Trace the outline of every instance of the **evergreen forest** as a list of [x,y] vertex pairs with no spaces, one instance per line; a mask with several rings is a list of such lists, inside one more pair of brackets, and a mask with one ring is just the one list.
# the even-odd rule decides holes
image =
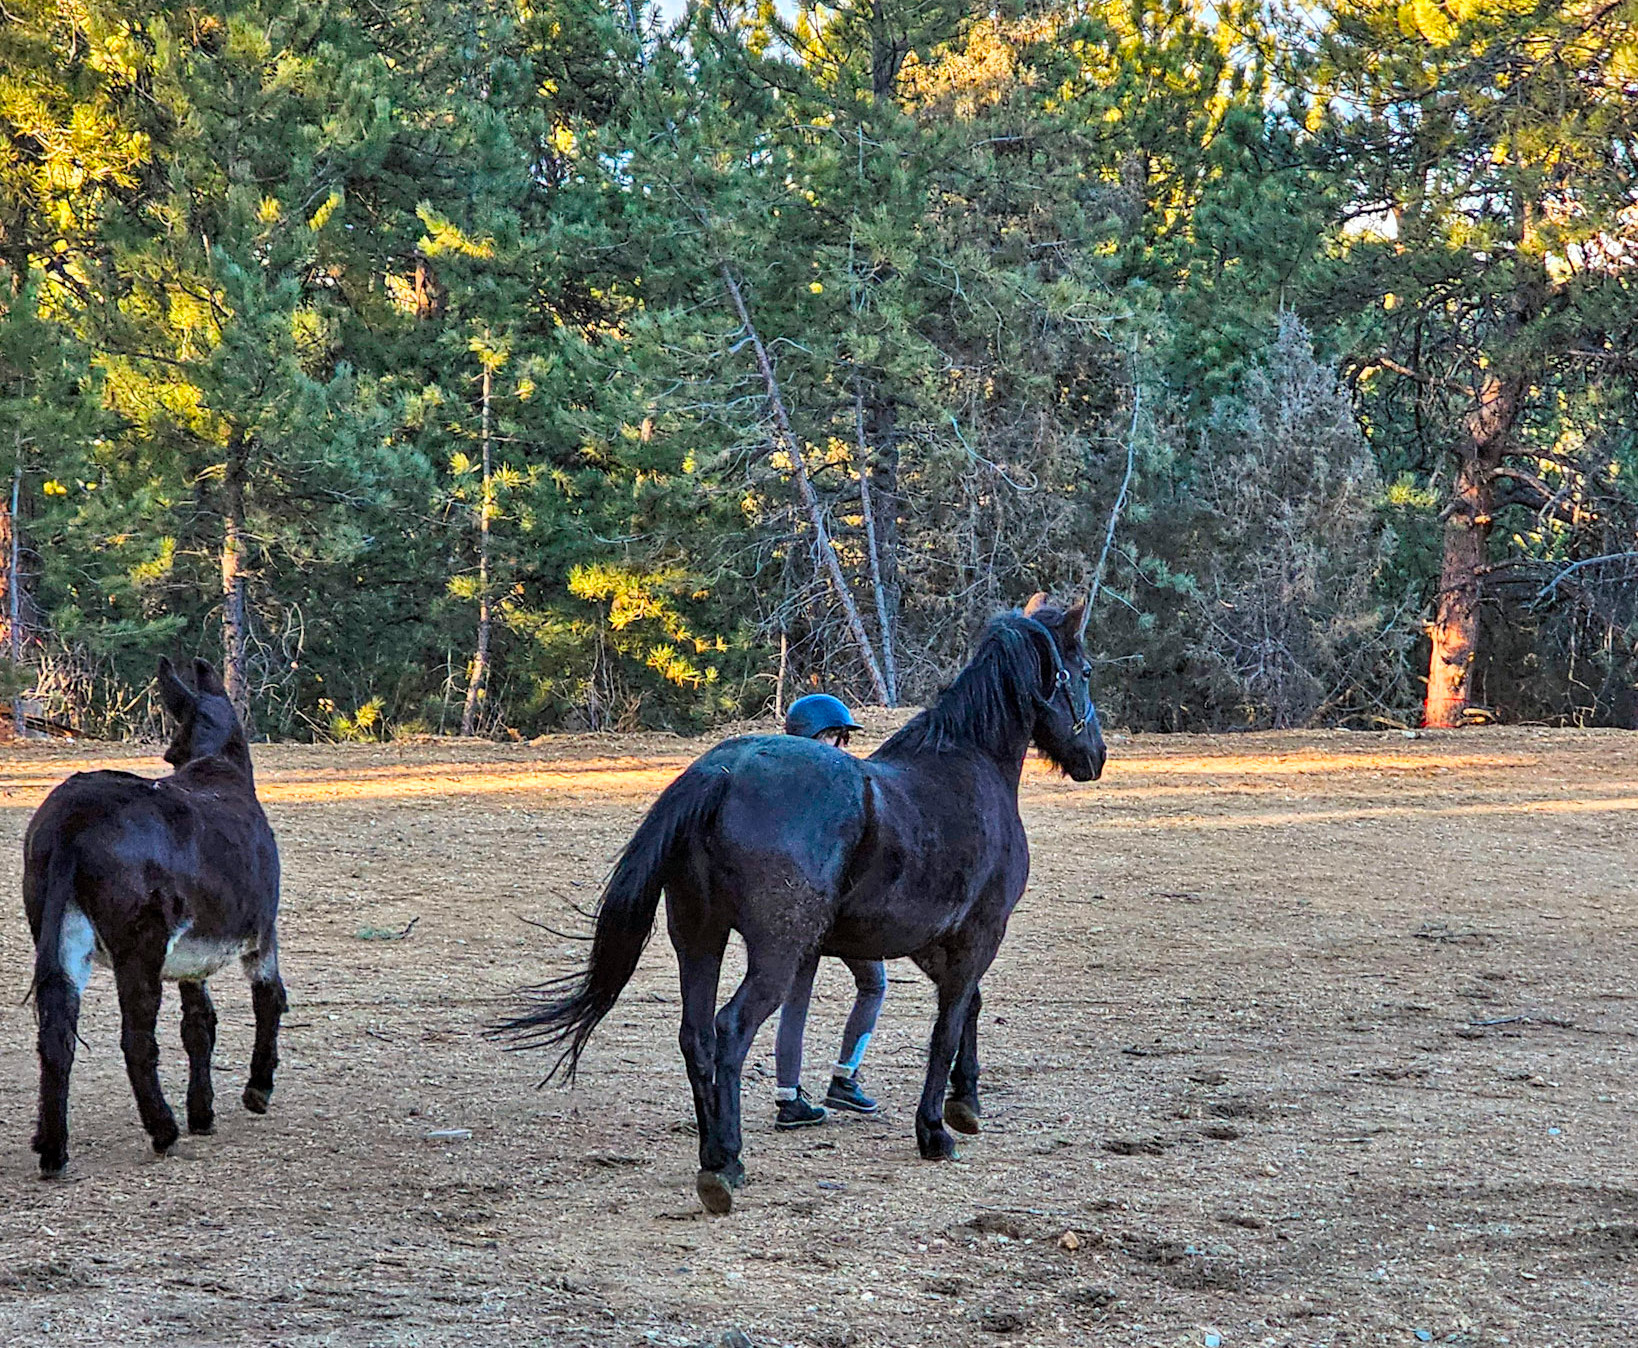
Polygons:
[[955,0],[669,0],[268,0],[196,5],[100,0],[6,0],[0,14],[0,691],[34,727],[116,738],[156,730],[155,657],[207,655],[260,737],[319,739],[713,726],[827,690],[858,706],[923,703],[959,669],[988,616],[1037,592],[1093,596],[1089,639],[1104,722],[1139,730],[1455,726],[1481,721],[1638,726],[1638,0],[1025,0],[978,7]]

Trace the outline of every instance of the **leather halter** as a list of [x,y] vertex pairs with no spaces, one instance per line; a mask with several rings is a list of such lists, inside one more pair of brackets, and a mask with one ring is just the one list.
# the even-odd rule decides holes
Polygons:
[[1038,691],[1033,695],[1042,709],[1051,705],[1062,691],[1068,698],[1070,715],[1073,719],[1071,728],[1072,734],[1078,737],[1084,730],[1092,718],[1093,708],[1090,686],[1087,690],[1084,707],[1077,709],[1069,692],[1071,677],[1064,663],[1056,642],[1047,628],[1036,619],[1026,617],[1024,621],[1040,632],[1045,639],[1047,649],[1051,654],[1054,670],[1052,686],[1045,696]]

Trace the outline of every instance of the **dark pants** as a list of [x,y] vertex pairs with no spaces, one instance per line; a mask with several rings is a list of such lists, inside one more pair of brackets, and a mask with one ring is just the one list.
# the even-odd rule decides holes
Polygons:
[[[851,1076],[857,1071],[873,1032],[885,996],[886,980],[884,963],[877,960],[843,959],[855,978],[857,986],[856,1000],[845,1025],[840,1051],[832,1072],[839,1076]],[[782,1008],[776,1040],[776,1083],[782,1090],[792,1090],[800,1084],[805,1024],[818,962],[817,958],[800,971]]]

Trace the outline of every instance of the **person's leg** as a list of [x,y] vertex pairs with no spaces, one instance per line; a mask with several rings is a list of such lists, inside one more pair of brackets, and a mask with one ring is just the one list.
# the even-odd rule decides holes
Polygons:
[[858,1070],[873,1033],[885,995],[886,981],[884,964],[879,960],[845,960],[854,975],[857,987],[855,1003],[845,1026],[840,1054],[832,1069],[832,1079],[826,1095],[826,1103],[855,1113],[874,1114],[879,1110],[878,1102],[864,1094],[858,1082]]
[[886,980],[884,962],[877,960],[850,960],[845,961],[856,980],[856,999],[845,1025],[839,1055],[833,1067],[833,1075],[850,1078],[857,1072],[873,1034],[885,998]]
[[816,954],[797,974],[789,994],[782,1005],[775,1044],[777,1127],[787,1129],[821,1123],[826,1119],[826,1111],[808,1103],[802,1096],[800,1087],[805,1026],[818,959]]
[[805,1027],[817,965],[817,956],[797,973],[789,995],[781,1007],[779,1024],[775,1043],[777,1100],[793,1099],[800,1085]]

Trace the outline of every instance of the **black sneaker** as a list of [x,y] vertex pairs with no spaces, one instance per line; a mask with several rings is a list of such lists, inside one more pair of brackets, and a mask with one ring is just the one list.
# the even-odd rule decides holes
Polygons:
[[798,1086],[796,1098],[779,1102],[775,1127],[783,1131],[823,1124],[828,1116],[824,1108],[813,1105],[808,1101],[802,1088]]
[[824,1101],[828,1106],[863,1115],[875,1115],[881,1108],[877,1100],[863,1094],[856,1077],[833,1076]]

